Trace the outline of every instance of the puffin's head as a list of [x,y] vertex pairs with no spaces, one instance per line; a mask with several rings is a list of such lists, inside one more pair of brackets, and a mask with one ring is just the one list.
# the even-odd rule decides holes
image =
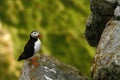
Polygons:
[[31,32],[30,37],[37,38],[41,37],[40,36],[39,32],[36,30],[35,30]]

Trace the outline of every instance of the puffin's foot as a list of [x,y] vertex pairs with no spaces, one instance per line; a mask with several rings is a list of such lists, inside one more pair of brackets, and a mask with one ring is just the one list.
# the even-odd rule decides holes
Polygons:
[[37,61],[33,61],[30,63],[37,67],[39,66],[39,63],[35,62]]
[[37,57],[35,57],[29,60],[35,61],[39,58]]
[[37,57],[34,58],[30,59],[30,63],[37,67],[39,66],[39,62],[38,64],[36,60],[39,58]]

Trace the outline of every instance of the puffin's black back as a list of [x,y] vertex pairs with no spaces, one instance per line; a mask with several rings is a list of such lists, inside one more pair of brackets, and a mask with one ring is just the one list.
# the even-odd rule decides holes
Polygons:
[[25,59],[27,59],[33,56],[34,54],[34,44],[37,40],[37,38],[34,38],[30,36],[30,38],[26,45],[25,45],[23,53],[20,55],[18,61]]

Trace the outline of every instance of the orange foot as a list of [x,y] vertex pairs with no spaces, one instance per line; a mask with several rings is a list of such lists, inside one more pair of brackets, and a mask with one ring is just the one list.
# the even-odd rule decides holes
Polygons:
[[40,64],[35,61],[39,58],[37,57],[30,59],[31,64],[32,64],[37,67],[40,66],[38,65]]
[[39,58],[37,57],[32,58],[31,60],[35,61]]

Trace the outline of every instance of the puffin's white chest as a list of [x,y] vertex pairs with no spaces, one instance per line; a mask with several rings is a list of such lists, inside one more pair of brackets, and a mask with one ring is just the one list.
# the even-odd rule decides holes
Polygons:
[[41,45],[41,41],[39,39],[35,42],[34,47],[34,53],[38,53],[40,49]]

